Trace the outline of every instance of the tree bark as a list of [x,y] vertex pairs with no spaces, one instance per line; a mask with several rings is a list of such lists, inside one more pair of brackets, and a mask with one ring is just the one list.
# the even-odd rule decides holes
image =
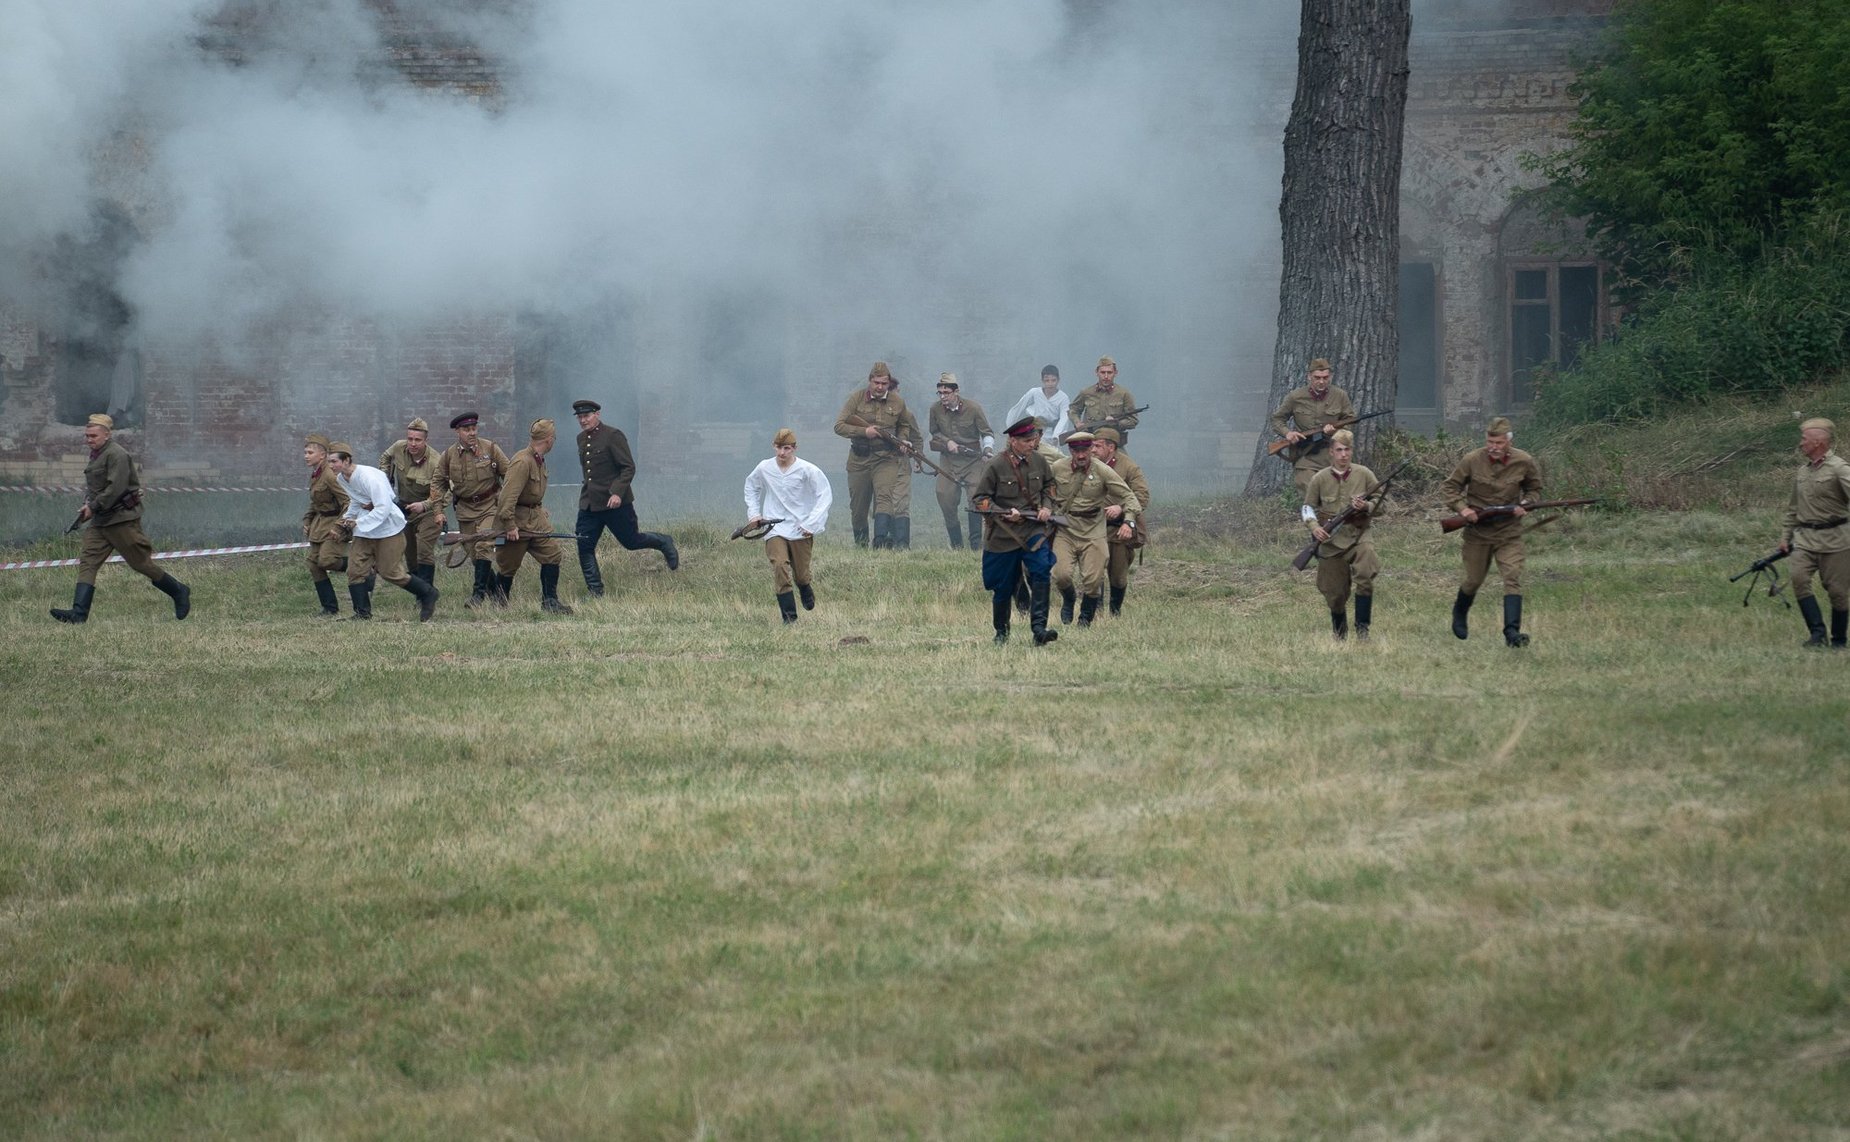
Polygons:
[[[1278,330],[1267,414],[1275,410],[1290,391],[1305,384],[1309,361],[1320,356],[1332,361],[1335,385],[1346,390],[1360,413],[1393,407],[1398,382],[1398,207],[1411,21],[1409,0],[1302,0],[1297,86],[1284,140],[1284,174],[1280,209],[1283,251]],[[1246,488],[1248,494],[1271,494],[1289,481],[1289,465],[1265,454],[1273,433],[1263,429]],[[1376,430],[1393,419],[1384,417],[1357,425],[1358,457],[1365,461]]]

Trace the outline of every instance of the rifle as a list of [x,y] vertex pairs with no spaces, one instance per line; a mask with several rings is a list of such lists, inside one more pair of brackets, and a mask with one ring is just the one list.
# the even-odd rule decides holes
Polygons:
[[[1317,549],[1324,540],[1313,538],[1294,558],[1291,565],[1294,570],[1304,571],[1317,553]],[[1352,504],[1337,515],[1325,530],[1326,534],[1333,537],[1338,528],[1352,521],[1364,512]],[[1374,502],[1377,508],[1391,483],[1413,462],[1409,459],[1400,465],[1376,486],[1368,495],[1378,497]]]
[[1123,417],[1134,416],[1150,409],[1150,404],[1133,408],[1127,412],[1106,417],[1096,421],[1089,421],[1082,425],[1076,425],[1076,430],[1090,431],[1098,427],[1116,427],[1121,421]]
[[[468,544],[479,541],[493,540],[496,547],[504,546],[507,542],[507,529],[493,532],[464,533],[460,532],[443,532],[438,539],[442,546],[455,548],[445,558],[446,566],[459,569],[468,557]],[[576,533],[557,533],[523,532],[521,541],[537,538],[577,538]]]
[[734,530],[728,538],[736,540],[740,538],[755,539],[760,538],[767,534],[774,525],[785,522],[783,517],[763,518],[754,523],[747,523]]
[[1754,576],[1743,598],[1742,605],[1746,608],[1753,593],[1758,589],[1762,574],[1768,577],[1767,595],[1772,598],[1778,598],[1787,609],[1791,608],[1791,602],[1781,596],[1784,589],[1776,563],[1788,557],[1790,550],[1777,550],[1767,556],[1757,560],[1746,569],[1730,578],[1728,582],[1732,583],[1750,575]]
[[901,456],[911,460],[914,472],[928,471],[932,474],[951,480],[961,488],[967,489],[967,479],[955,477],[924,456],[922,450],[916,449],[908,442],[903,441],[889,430],[871,425],[859,416],[849,416],[844,423],[861,428],[874,427],[879,437],[900,452]]
[[[1302,449],[1294,458],[1313,454],[1322,449],[1329,441],[1329,436],[1319,429],[1295,443],[1282,439],[1267,446],[1268,456],[1276,455],[1288,448],[1297,447]],[[1360,422],[1393,413],[1395,409],[1388,409],[1355,416],[1338,418],[1330,423],[1338,430]]]
[[988,507],[978,507],[972,506],[967,509],[977,514],[1005,517],[1010,511],[1021,510],[1022,519],[1018,522],[1070,527],[1072,522],[1069,516],[1053,514],[1045,521],[1038,520],[1035,513],[1039,510],[1001,508],[992,506]]
[[[1548,508],[1586,505],[1601,502],[1599,498],[1582,498],[1540,502],[1529,504],[1512,504],[1494,505],[1476,509],[1479,523],[1510,516],[1520,507],[1530,512]],[[1447,534],[1467,526],[1472,522],[1460,514],[1441,518],[1442,533]]]

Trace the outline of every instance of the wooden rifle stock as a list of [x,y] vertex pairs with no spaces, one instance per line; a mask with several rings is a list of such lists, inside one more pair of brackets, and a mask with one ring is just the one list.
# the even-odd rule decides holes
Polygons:
[[[1535,503],[1494,505],[1476,509],[1477,522],[1481,523],[1511,516],[1519,507],[1530,512],[1550,508],[1587,505],[1600,502],[1599,498],[1582,498],[1539,502]],[[1442,533],[1449,534],[1473,523],[1462,515],[1454,515],[1441,519]]]
[[[1281,439],[1267,446],[1268,456],[1275,456],[1289,448],[1299,447],[1304,449],[1303,456],[1315,453],[1328,443],[1329,437],[1320,428],[1294,444],[1290,441]],[[1366,420],[1390,414],[1396,410],[1388,409],[1355,416],[1338,418],[1330,423],[1338,430]]]
[[[1013,522],[1036,524],[1047,524],[1070,527],[1072,522],[1068,516],[1053,513],[1046,521],[1037,520],[1034,511],[1021,510],[1022,520]],[[1004,517],[1011,511],[1018,509],[992,507],[970,507],[969,510],[978,514]],[[1011,522],[1003,518],[1002,522],[1006,524]]]

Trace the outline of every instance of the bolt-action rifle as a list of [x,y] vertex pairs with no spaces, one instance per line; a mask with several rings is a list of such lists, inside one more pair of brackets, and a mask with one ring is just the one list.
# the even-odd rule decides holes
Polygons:
[[952,480],[961,488],[967,487],[967,480],[952,475],[926,457],[909,442],[903,440],[889,430],[871,424],[858,416],[849,416],[843,421],[851,426],[861,428],[874,427],[879,438],[895,448],[903,457],[911,460],[913,472],[926,472]]
[[[446,565],[451,568],[459,568],[468,559],[469,545],[479,541],[493,541],[493,546],[500,547],[507,543],[508,530],[490,532],[464,533],[459,531],[445,532],[439,536],[441,546],[454,548],[445,558]],[[521,540],[544,538],[577,538],[576,533],[537,532],[522,531]]]
[[1745,608],[1752,596],[1759,587],[1762,576],[1769,578],[1766,592],[1769,597],[1779,599],[1788,610],[1792,607],[1790,601],[1782,597],[1785,586],[1775,565],[1790,555],[1790,549],[1778,550],[1754,562],[1746,569],[1730,577],[1729,583],[1736,582],[1745,577],[1753,576],[1741,603]]
[[733,531],[728,538],[736,540],[740,538],[753,539],[761,538],[768,533],[774,525],[785,522],[784,516],[774,518],[761,518],[756,522],[743,525]]
[[1124,413],[1107,416],[1096,421],[1088,420],[1081,426],[1076,426],[1076,430],[1093,431],[1098,428],[1110,427],[1114,428],[1118,427],[1124,417],[1135,416],[1150,409],[1150,404],[1133,408]]
[[[1329,443],[1330,435],[1318,429],[1294,443],[1283,438],[1267,446],[1267,455],[1277,455],[1289,448],[1298,448],[1293,459],[1316,453]],[[1339,430],[1359,422],[1391,414],[1396,410],[1387,409],[1354,416],[1340,417],[1330,422],[1335,429]]]
[[[1529,512],[1550,508],[1588,505],[1601,502],[1599,498],[1582,498],[1539,502],[1493,505],[1475,509],[1478,518],[1476,522],[1480,523],[1511,516],[1520,508]],[[1462,514],[1441,518],[1442,533],[1449,534],[1471,524]]]
[[[1413,462],[1409,459],[1400,465],[1363,498],[1374,497],[1371,506],[1365,510],[1352,504],[1336,515],[1325,529],[1326,535],[1333,537],[1338,529],[1353,522],[1368,512],[1378,508],[1392,482]],[[1317,555],[1317,549],[1324,541],[1314,537],[1293,559],[1291,565],[1296,570],[1303,571]]]

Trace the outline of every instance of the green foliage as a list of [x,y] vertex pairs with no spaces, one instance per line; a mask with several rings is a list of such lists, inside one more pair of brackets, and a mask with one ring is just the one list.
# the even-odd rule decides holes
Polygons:
[[1643,301],[1612,339],[1586,350],[1575,370],[1538,379],[1537,421],[1555,426],[1605,420],[1632,420],[1657,416],[1668,408],[1738,395],[1775,393],[1814,381],[1820,374],[1850,366],[1850,219],[1833,215],[1816,218],[1788,245],[1772,248],[1750,263],[1713,260],[1692,268],[1690,278],[1678,288],[1658,290]]
[[1766,239],[1783,240],[1819,212],[1850,206],[1844,173],[1850,166],[1850,86],[1841,81],[1841,62],[1850,56],[1850,4],[1837,0],[1633,0],[1616,10],[1605,55],[1583,71],[1575,89],[1581,104],[1570,148],[1533,163],[1550,181],[1543,198],[1569,216],[1585,217],[1603,255],[1627,277],[1655,285],[1711,258],[1753,258]]

